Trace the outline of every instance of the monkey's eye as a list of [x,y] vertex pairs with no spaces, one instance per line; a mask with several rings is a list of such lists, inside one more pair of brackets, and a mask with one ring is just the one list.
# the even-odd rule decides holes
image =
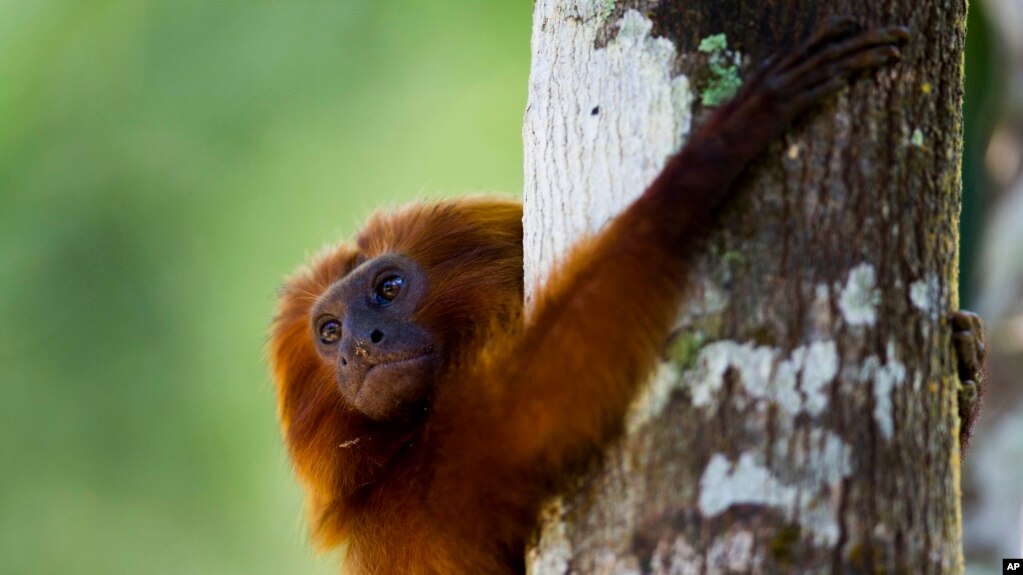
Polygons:
[[319,336],[321,343],[329,345],[338,341],[341,335],[341,326],[339,322],[335,320],[329,320],[322,324],[319,329]]
[[392,275],[383,279],[377,287],[374,296],[375,300],[378,305],[386,305],[392,301],[398,296],[403,286],[403,277],[396,275]]

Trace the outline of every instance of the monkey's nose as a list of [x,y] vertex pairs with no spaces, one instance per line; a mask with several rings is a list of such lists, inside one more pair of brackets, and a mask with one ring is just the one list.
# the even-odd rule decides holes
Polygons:
[[370,354],[365,342],[361,340],[356,340],[353,345],[342,346],[341,353],[339,359],[339,367],[343,368],[348,366],[350,360],[354,361],[357,365],[362,360],[369,357]]
[[385,336],[381,330],[377,329],[373,329],[369,335],[369,339],[357,338],[347,339],[343,341],[340,347],[340,355],[338,361],[338,368],[346,368],[351,361],[356,366],[367,361],[371,356],[375,355],[373,346],[383,341]]

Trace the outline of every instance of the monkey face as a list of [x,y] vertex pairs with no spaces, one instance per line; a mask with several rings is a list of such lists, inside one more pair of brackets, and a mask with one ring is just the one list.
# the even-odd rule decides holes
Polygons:
[[428,400],[440,361],[435,337],[414,319],[428,292],[427,276],[419,265],[405,256],[389,253],[366,261],[330,286],[314,305],[311,314],[311,335],[322,358],[334,368],[340,392],[351,405],[370,419],[384,421],[407,419]]

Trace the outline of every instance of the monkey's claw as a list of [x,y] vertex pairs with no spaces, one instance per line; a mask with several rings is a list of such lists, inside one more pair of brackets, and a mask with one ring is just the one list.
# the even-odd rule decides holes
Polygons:
[[861,26],[854,18],[833,18],[798,47],[780,56],[768,59],[735,98],[737,102],[761,98],[770,102],[779,124],[786,125],[797,116],[811,107],[820,99],[848,85],[850,77],[861,71],[875,68],[898,61],[901,57],[900,47],[910,38],[909,30],[902,25],[868,29]]
[[909,30],[901,25],[862,31],[857,22],[847,19],[832,21],[779,64],[778,81],[793,86],[799,91],[808,95],[809,99],[815,100],[844,86],[848,76],[857,71],[876,67],[902,58],[899,46],[909,39]]
[[952,340],[956,356],[959,385],[957,390],[958,412],[960,419],[960,448],[965,449],[969,441],[973,425],[977,418],[984,389],[984,366],[987,354],[983,325],[981,320],[976,314],[962,310],[951,314]]

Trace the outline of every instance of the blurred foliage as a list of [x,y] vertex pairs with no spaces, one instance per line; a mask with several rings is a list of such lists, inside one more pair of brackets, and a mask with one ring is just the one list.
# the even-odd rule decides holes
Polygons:
[[349,234],[371,207],[417,197],[491,189],[515,193],[521,189],[521,120],[528,72],[531,2],[300,1],[0,0],[0,462],[0,574],[334,573],[334,561],[315,558],[307,547],[299,494],[280,444],[264,348],[278,284],[316,247]]
[[985,165],[985,153],[999,116],[999,108],[1004,104],[1005,84],[1004,71],[1007,64],[999,49],[997,36],[992,30],[985,2],[972,2],[969,6],[967,26],[968,32],[965,54],[964,97],[963,107],[964,139],[962,166],[963,190],[960,226],[960,307],[976,309],[980,288],[978,266],[982,258],[980,253],[983,234],[982,225],[986,222],[994,186]]

